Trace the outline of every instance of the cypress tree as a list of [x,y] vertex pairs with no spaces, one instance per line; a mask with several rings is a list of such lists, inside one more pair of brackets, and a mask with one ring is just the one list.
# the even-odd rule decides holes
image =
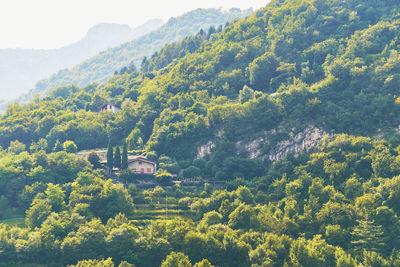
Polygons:
[[128,143],[124,142],[122,156],[122,168],[123,170],[128,169],[128,157],[127,144]]
[[121,169],[121,154],[120,149],[117,145],[115,152],[114,159],[114,167],[119,168],[117,169]]
[[114,160],[113,153],[113,148],[111,144],[111,142],[108,143],[107,156],[107,166],[109,170],[110,173],[113,167],[113,158]]

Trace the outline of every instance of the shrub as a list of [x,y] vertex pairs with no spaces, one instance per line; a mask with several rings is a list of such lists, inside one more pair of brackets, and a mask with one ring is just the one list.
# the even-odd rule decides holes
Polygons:
[[100,159],[96,152],[91,152],[88,157],[88,161],[92,164],[94,169],[100,168],[101,167],[100,160]]
[[66,151],[68,153],[76,153],[77,151],[77,145],[72,141],[68,140],[63,143],[63,147],[64,151]]
[[183,170],[183,177],[186,178],[192,178],[199,177],[201,175],[201,171],[198,167],[192,166],[188,167],[187,169]]
[[173,175],[166,170],[162,169],[160,169],[155,173],[155,177],[158,182],[163,184],[171,182],[173,178]]

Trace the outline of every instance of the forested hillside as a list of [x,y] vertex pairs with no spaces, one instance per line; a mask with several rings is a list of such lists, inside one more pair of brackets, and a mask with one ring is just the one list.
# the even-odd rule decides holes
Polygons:
[[[102,85],[91,84],[83,88],[73,85],[55,88],[44,100],[36,99],[28,105],[11,105],[0,121],[0,143],[5,149],[11,141],[18,140],[28,145],[46,138],[50,151],[58,138],[60,142],[72,140],[82,149],[105,147],[107,143],[107,135],[111,136],[113,144],[121,144],[133,131],[141,136],[147,151],[155,151],[158,155],[165,154],[179,159],[188,156],[195,156],[197,147],[211,141],[216,145],[236,147],[235,142],[242,141],[251,142],[260,133],[264,138],[264,153],[278,143],[310,126],[315,127],[326,133],[342,132],[367,135],[392,133],[400,123],[397,89],[397,66],[399,59],[396,49],[398,40],[397,2],[387,0],[385,5],[378,1],[365,5],[361,2],[344,5],[341,1],[319,2],[298,1],[283,3],[273,2],[246,19],[235,22],[225,28],[222,33],[207,34],[207,32],[188,38],[179,44],[168,46],[143,63],[145,72],[138,72],[128,67]],[[108,100],[121,106],[123,110],[116,114],[97,114],[98,108]],[[182,55],[174,54],[175,45]]]
[[249,10],[232,9],[228,11],[224,11],[217,9],[198,9],[187,13],[179,17],[169,19],[166,24],[137,40],[125,43],[117,47],[106,50],[91,58],[69,69],[65,69],[53,74],[50,78],[39,81],[36,86],[24,99],[30,99],[37,93],[45,95],[49,89],[58,86],[72,84],[76,84],[80,86],[84,86],[92,82],[103,82],[109,79],[114,73],[114,72],[131,63],[139,67],[143,58],[152,54],[167,44],[180,40],[189,35],[195,34],[202,29],[207,29],[212,26],[218,27],[235,18],[240,18],[248,15],[253,11]]
[[[172,266],[237,266],[396,266],[400,265],[399,240],[400,229],[399,216],[400,157],[398,148],[393,148],[386,140],[375,141],[369,138],[343,135],[325,138],[316,153],[303,154],[296,158],[291,156],[272,165],[264,176],[248,179],[236,179],[226,185],[226,189],[215,190],[211,184],[206,184],[197,191],[175,185],[142,190],[131,183],[127,189],[103,178],[103,174],[89,163],[63,151],[46,155],[43,151],[30,154],[14,150],[1,153],[0,164],[2,179],[0,204],[2,208],[0,214],[3,219],[14,209],[26,209],[25,228],[0,223],[0,266],[12,266],[27,263],[36,263],[45,266],[75,264],[80,260],[79,266],[129,266]],[[149,207],[163,205],[161,218],[152,220],[140,220],[144,202]],[[173,213],[177,207],[184,216],[177,216]]]
[[[0,262],[17,264],[26,263],[87,266],[216,266],[400,266],[399,219],[400,132],[399,55],[400,2],[392,0],[272,0],[267,6],[246,18],[232,21],[220,28],[209,28],[166,46],[141,62],[139,70],[127,62],[104,84],[56,86],[44,99],[36,98],[27,105],[11,104],[0,120],[0,204],[6,224],[0,224]],[[129,150],[131,154],[142,154],[158,163],[158,171],[147,182],[157,186],[142,189],[142,176],[124,169],[117,175],[111,177],[93,156],[87,160],[72,154],[80,150],[103,149],[108,146],[108,151]],[[119,112],[98,112],[101,106],[110,102],[122,108]],[[25,212],[23,224],[7,223],[11,214]],[[107,160],[109,168],[122,160],[119,155]],[[184,186],[189,182],[197,181],[197,186]]]

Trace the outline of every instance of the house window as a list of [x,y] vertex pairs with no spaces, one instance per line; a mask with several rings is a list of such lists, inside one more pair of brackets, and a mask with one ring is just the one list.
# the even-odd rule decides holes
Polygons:
[[144,173],[144,168],[141,168],[140,172],[143,173]]
[[151,170],[151,168],[147,168],[147,172],[149,173],[153,172]]
[[138,164],[141,165],[142,165],[142,162],[139,161]]

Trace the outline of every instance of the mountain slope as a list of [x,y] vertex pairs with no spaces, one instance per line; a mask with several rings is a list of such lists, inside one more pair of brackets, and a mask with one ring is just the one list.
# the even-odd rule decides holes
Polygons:
[[103,82],[110,78],[114,72],[128,65],[132,62],[139,67],[143,58],[152,54],[161,48],[166,44],[180,40],[189,35],[195,34],[201,29],[207,29],[211,26],[216,26],[224,24],[228,21],[238,17],[244,17],[250,14],[252,10],[246,10],[232,9],[226,12],[216,9],[198,9],[194,11],[189,12],[177,18],[172,18],[163,26],[157,30],[137,40],[126,43],[118,47],[101,52],[100,54],[68,70],[62,70],[47,79],[38,82],[35,89],[31,91],[26,98],[29,99],[34,95],[38,93],[44,95],[50,89],[55,87],[72,83],[82,86],[84,86],[92,82]]
[[133,30],[128,25],[110,24],[103,23],[95,26],[89,30],[83,39],[73,44],[58,49],[44,50],[16,49],[0,49],[0,99],[5,100],[9,100],[17,97],[33,88],[36,82],[41,79],[60,69],[68,68],[104,50],[138,38],[154,30],[163,24],[161,20],[151,20]]
[[[43,99],[36,98],[27,105],[12,104],[0,121],[0,144],[9,151],[0,150],[0,189],[3,214],[16,207],[26,210],[26,229],[0,225],[1,250],[0,261],[6,264],[49,264],[108,265],[133,263],[137,266],[253,266],[400,266],[400,99],[399,95],[400,77],[400,3],[396,0],[273,0],[264,8],[245,19],[234,21],[220,32],[209,34],[200,33],[164,47],[143,63],[142,72],[126,67],[103,84],[83,87],[72,85],[55,88]],[[141,185],[141,176],[123,170],[118,178],[129,186],[118,185],[86,161],[64,151],[46,154],[43,150],[58,151],[65,140],[74,140],[79,150],[127,144],[132,153],[143,153],[152,160],[158,160],[158,173]],[[98,113],[99,106],[110,102],[121,105],[119,113]],[[193,181],[199,179],[206,183],[193,188]],[[182,182],[172,185],[173,173]],[[27,144],[31,153],[22,152]],[[149,181],[158,185],[148,189]]]
[[[398,35],[400,24],[396,16],[400,9],[400,5],[395,1],[376,1],[366,4],[362,1],[344,1],[274,1],[248,18],[233,22],[220,33],[213,33],[194,53],[189,51],[181,57],[169,52],[174,46],[166,47],[149,61],[156,66],[148,69],[151,73],[126,73],[114,76],[106,83],[98,86],[92,85],[82,88],[76,86],[60,87],[51,92],[49,96],[41,101],[37,100],[26,106],[11,105],[0,122],[1,145],[8,148],[9,142],[17,139],[29,145],[42,138],[46,140],[50,151],[56,141],[74,140],[80,149],[105,147],[109,135],[113,143],[120,143],[127,137],[133,140],[132,147],[144,147],[148,153],[164,154],[179,159],[205,157],[216,168],[222,168],[225,157],[256,158],[268,161],[281,158],[291,151],[299,152],[317,145],[323,134],[344,132],[352,134],[375,135],[385,135],[397,142],[399,138],[396,129],[400,124],[400,110],[397,89],[400,80],[396,71],[400,57],[396,51],[399,40]],[[119,114],[96,114],[100,105],[110,101],[123,107]],[[168,58],[167,62],[156,58]],[[138,136],[143,141],[137,144]]]

